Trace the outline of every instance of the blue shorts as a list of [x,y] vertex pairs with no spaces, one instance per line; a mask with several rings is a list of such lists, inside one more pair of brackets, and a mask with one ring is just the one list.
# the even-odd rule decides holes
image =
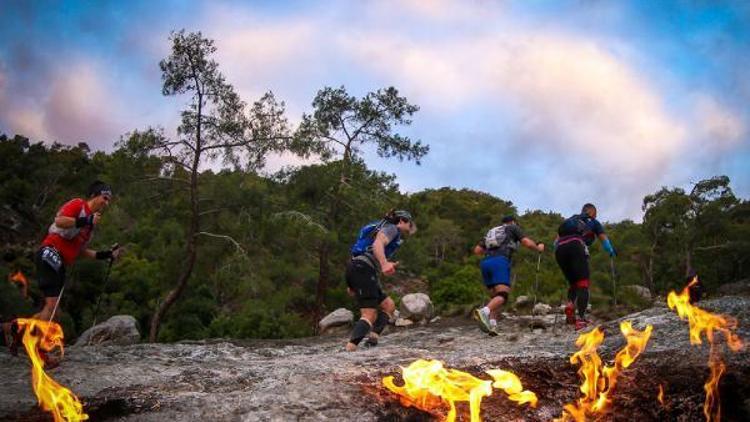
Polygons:
[[486,257],[482,260],[480,265],[483,281],[486,287],[490,288],[500,284],[506,285],[510,287],[511,283],[510,278],[511,269],[510,264],[510,260],[504,255]]

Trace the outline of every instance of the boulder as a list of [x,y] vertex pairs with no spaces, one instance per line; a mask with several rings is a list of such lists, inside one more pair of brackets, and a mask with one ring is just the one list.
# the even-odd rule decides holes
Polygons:
[[127,315],[118,315],[110,318],[106,321],[90,328],[81,335],[76,342],[74,346],[105,345],[127,345],[139,343],[140,338],[140,334],[137,327],[137,321],[133,316]]
[[523,295],[517,297],[514,303],[515,308],[516,307],[522,307],[531,306],[532,302],[533,302],[531,298],[527,296]]
[[735,282],[724,284],[719,287],[716,291],[721,295],[750,295],[750,279],[746,279]]
[[434,308],[429,296],[423,293],[412,293],[403,296],[399,307],[400,313],[400,317],[412,320],[414,322],[431,318],[434,312]]
[[543,303],[538,303],[533,307],[532,314],[535,315],[545,315],[549,314],[552,310],[552,308],[550,305]]
[[324,332],[330,328],[333,327],[351,324],[354,316],[352,312],[345,308],[338,308],[323,318],[319,323],[320,331]]
[[623,289],[634,293],[643,299],[649,301],[652,299],[650,290],[644,286],[636,285],[627,285],[622,287]]
[[395,326],[400,327],[406,327],[414,324],[414,322],[412,320],[403,318],[398,318],[395,322]]

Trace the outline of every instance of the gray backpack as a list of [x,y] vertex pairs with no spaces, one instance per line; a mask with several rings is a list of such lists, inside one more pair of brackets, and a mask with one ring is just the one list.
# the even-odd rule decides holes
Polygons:
[[502,225],[493,228],[488,231],[485,237],[485,245],[487,249],[492,249],[497,248],[503,246],[506,242],[506,225]]

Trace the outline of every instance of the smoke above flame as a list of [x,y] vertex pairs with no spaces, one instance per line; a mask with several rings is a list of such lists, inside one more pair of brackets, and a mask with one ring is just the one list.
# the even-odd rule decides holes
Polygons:
[[718,388],[719,382],[726,368],[721,353],[716,344],[714,335],[717,331],[722,333],[730,350],[736,352],[742,349],[743,343],[734,331],[737,327],[737,321],[729,316],[714,314],[691,304],[690,299],[690,288],[699,281],[696,276],[679,294],[673,291],[668,294],[667,301],[669,308],[675,310],[680,318],[688,321],[689,327],[690,343],[694,345],[701,345],[704,332],[710,346],[708,365],[710,369],[710,375],[704,386],[706,397],[704,403],[704,414],[707,421],[719,421],[721,417],[721,408]]
[[453,369],[446,369],[441,361],[435,360],[425,360],[419,359],[402,370],[403,386],[395,385],[393,376],[386,376],[382,381],[384,386],[398,395],[403,405],[408,406],[414,406],[420,409],[431,412],[434,408],[448,405],[449,411],[445,418],[446,422],[453,422],[456,418],[455,402],[469,402],[470,412],[470,421],[475,422],[480,422],[480,408],[482,398],[490,396],[493,392],[492,387],[501,389],[509,395],[509,399],[515,401],[519,404],[530,403],[532,407],[536,407],[537,397],[533,392],[524,391],[519,378],[511,372],[502,370],[487,370],[488,374],[493,377],[494,381],[480,379],[468,373]]
[[59,384],[46,374],[44,370],[45,362],[41,354],[50,352],[59,346],[61,353],[63,349],[63,332],[61,326],[57,323],[33,319],[17,319],[19,330],[25,330],[22,341],[32,365],[32,375],[33,389],[41,408],[53,415],[55,422],[67,421],[72,422],[87,420],[88,416],[83,411],[83,407],[79,399],[67,388]]

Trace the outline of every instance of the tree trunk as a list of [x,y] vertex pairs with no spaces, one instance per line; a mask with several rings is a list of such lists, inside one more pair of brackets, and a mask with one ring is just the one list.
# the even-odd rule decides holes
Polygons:
[[330,253],[330,246],[327,240],[323,240],[318,249],[319,265],[319,275],[316,290],[316,304],[314,318],[315,327],[318,327],[317,323],[322,318],[325,311],[325,301],[330,273],[329,257]]
[[[315,328],[317,323],[322,317],[325,310],[325,302],[330,276],[330,264],[329,260],[332,247],[330,239],[324,238],[318,250],[319,266],[319,274],[316,289],[316,303],[314,315]],[[348,146],[345,150],[339,181],[334,190],[329,213],[327,226],[332,232],[336,229],[335,225],[337,221],[341,203],[341,193],[348,181],[349,177],[349,167],[351,158],[350,149]]]
[[157,310],[151,320],[149,334],[149,342],[156,342],[157,340],[161,322],[166,313],[182,294],[186,288],[194,266],[197,256],[197,241],[196,237],[200,227],[200,214],[198,190],[198,178],[202,149],[201,125],[202,123],[202,99],[203,97],[199,91],[197,100],[196,137],[195,151],[191,168],[190,189],[190,195],[191,211],[189,228],[187,233],[186,258],[175,288],[168,293],[164,301],[158,306]]
[[197,165],[197,160],[191,176],[191,221],[187,235],[186,258],[175,288],[168,293],[164,301],[159,306],[150,323],[149,342],[156,342],[162,319],[169,309],[183,293],[186,288],[194,266],[197,256],[197,240],[196,235],[199,231],[199,212],[198,195],[197,174],[198,170]]
[[691,271],[692,271],[692,255],[691,248],[687,248],[685,251],[685,277],[689,276]]

